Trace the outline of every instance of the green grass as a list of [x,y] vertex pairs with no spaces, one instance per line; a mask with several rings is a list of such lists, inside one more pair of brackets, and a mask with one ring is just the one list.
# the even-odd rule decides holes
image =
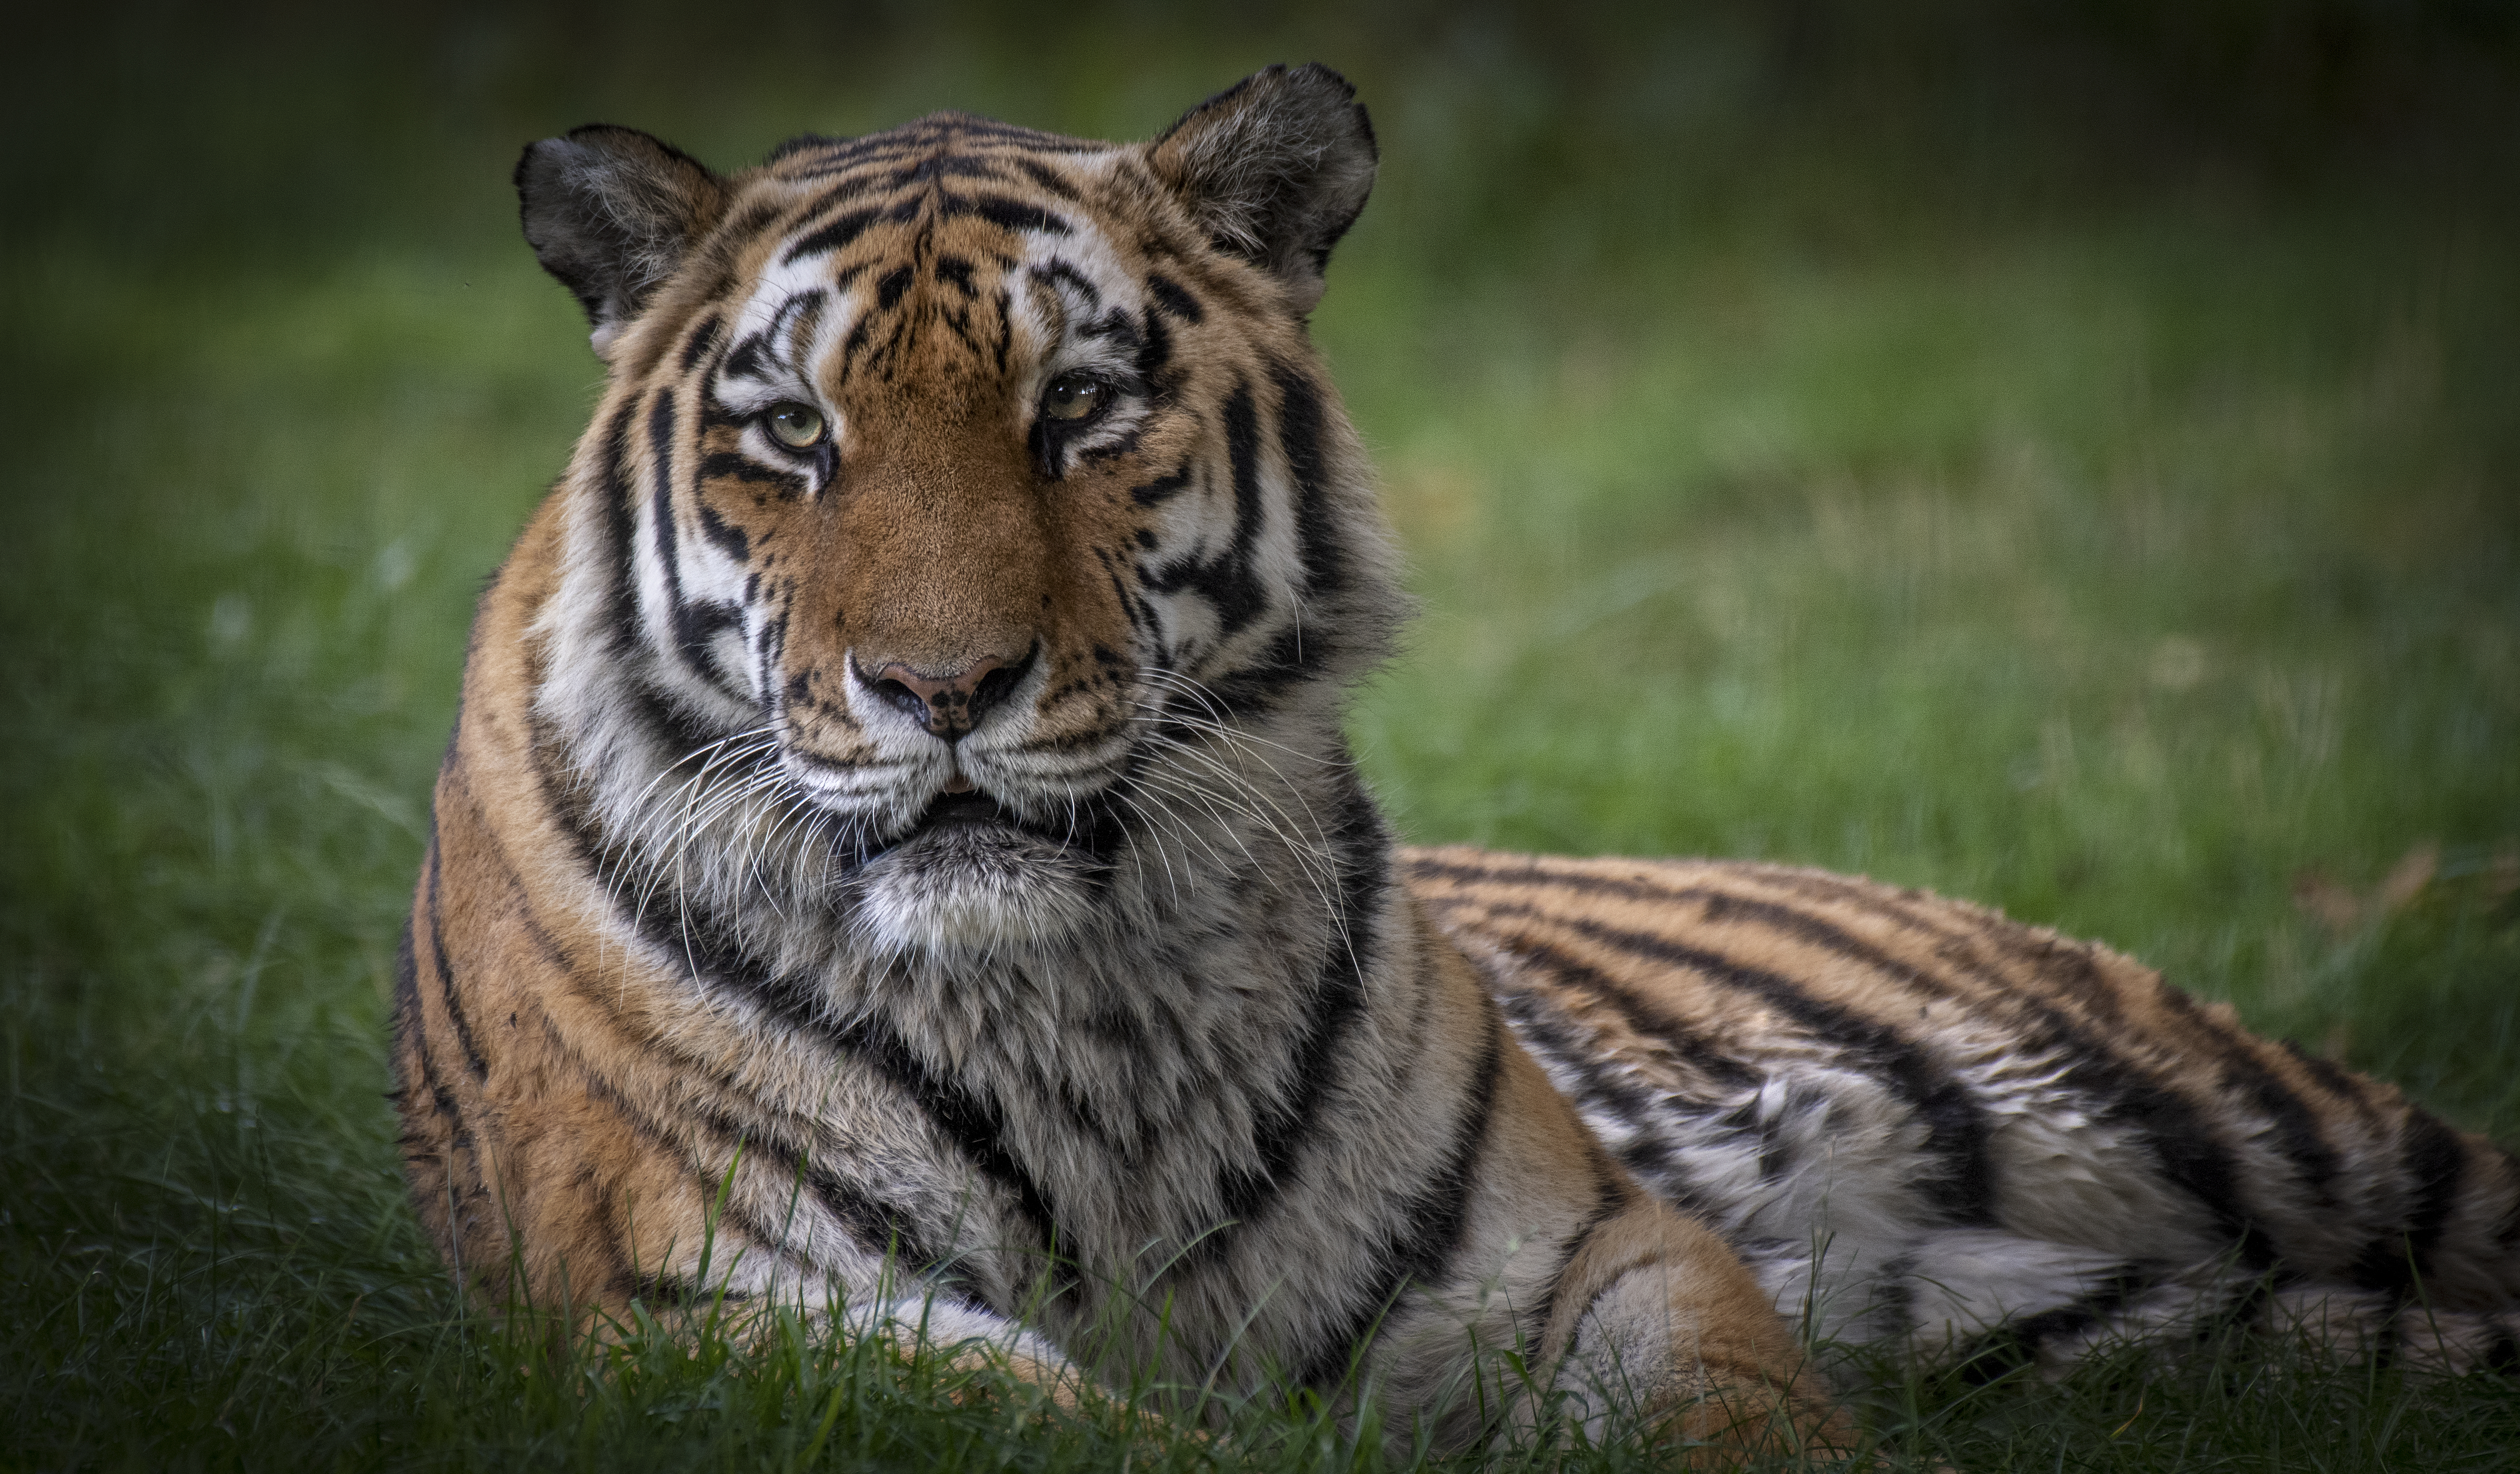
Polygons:
[[[384,1092],[384,995],[472,597],[584,421],[596,376],[574,309],[516,241],[504,175],[518,141],[596,116],[648,125],[730,162],[797,128],[868,128],[948,103],[1081,132],[1140,133],[1260,61],[1320,54],[1358,76],[1382,127],[1387,184],[1339,261],[1317,328],[1383,472],[1427,612],[1353,724],[1372,775],[1412,837],[1566,851],[1761,854],[1930,885],[2134,950],[2258,1025],[2399,1081],[2468,1127],[2520,1135],[2520,299],[2510,170],[2448,122],[2378,145],[2268,88],[2129,123],[2026,40],[1952,90],[1935,47],[1786,67],[1754,9],[1715,9],[1668,35],[1426,13],[1380,24],[1300,14],[1249,25],[1014,11],[932,28],[875,17],[864,48],[796,11],[713,38],[661,13],[631,26],[493,18],[338,33],[289,13],[232,33],[184,17],[121,15],[9,89],[13,128],[0,359],[10,515],[0,549],[0,1465],[55,1467],[1347,1467],[1374,1462],[1314,1407],[1243,1407],[1221,1442],[1134,1437],[1116,1413],[1050,1414],[987,1377],[783,1333],[738,1349],[708,1337],[560,1353],[462,1312],[404,1209]],[[2520,1399],[2487,1381],[2409,1386],[2258,1350],[1983,1388],[1889,1377],[1867,1405],[1905,1456],[1965,1468],[2488,1469],[2520,1445]],[[2436,856],[2424,884],[2380,893],[2408,854]]]

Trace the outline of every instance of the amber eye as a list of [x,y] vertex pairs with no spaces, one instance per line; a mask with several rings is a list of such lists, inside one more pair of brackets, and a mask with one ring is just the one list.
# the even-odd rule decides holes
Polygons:
[[1046,388],[1042,401],[1042,415],[1049,420],[1073,424],[1089,419],[1103,408],[1112,395],[1111,387],[1102,381],[1083,375],[1070,373],[1058,376]]
[[773,438],[788,448],[801,450],[813,447],[824,438],[827,426],[824,414],[813,406],[797,401],[784,401],[774,405],[764,413],[763,420]]

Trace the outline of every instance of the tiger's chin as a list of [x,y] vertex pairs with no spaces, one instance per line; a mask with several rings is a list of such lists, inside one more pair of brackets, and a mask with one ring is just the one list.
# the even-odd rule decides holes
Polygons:
[[1096,915],[1096,870],[1069,848],[1000,819],[995,803],[971,794],[937,800],[914,831],[867,866],[860,918],[868,940],[882,953],[952,958],[1019,950],[1034,951],[1074,943],[1086,934]]

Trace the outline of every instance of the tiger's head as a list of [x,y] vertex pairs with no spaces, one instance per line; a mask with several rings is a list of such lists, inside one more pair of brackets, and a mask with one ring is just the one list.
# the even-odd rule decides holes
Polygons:
[[1305,332],[1330,251],[1363,207],[1377,161],[1368,115],[1336,73],[1311,67],[1261,71],[1141,145],[1078,141],[948,113],[865,138],[797,138],[757,167],[724,177],[646,134],[599,124],[530,146],[517,171],[525,232],[539,258],[586,306],[609,388],[572,464],[559,587],[540,615],[536,718],[568,751],[576,787],[616,874],[708,903],[738,928],[794,901],[842,907],[861,939],[897,951],[1000,947],[1074,936],[1103,904],[1123,860],[1192,869],[1220,829],[1284,833],[1311,765],[1339,763],[1338,690],[1383,653],[1400,602],[1365,462]]

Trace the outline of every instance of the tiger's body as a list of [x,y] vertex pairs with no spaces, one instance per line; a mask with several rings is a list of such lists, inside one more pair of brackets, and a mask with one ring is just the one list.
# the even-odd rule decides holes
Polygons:
[[611,377],[591,430],[482,601],[405,952],[395,1049],[407,1160],[423,1222],[479,1292],[601,1314],[717,1292],[831,1310],[864,1332],[987,1342],[1054,1381],[1070,1365],[1153,1371],[1177,1385],[1360,1382],[1457,1443],[1537,1415],[1550,1387],[1596,1419],[1621,1402],[1719,1447],[1847,1438],[1778,1308],[1849,1340],[1942,1356],[1991,1333],[2029,1353],[2298,1301],[2394,1336],[2419,1278],[2452,1360],[2493,1354],[2520,1288],[2520,1171],[2377,1085],[2252,1038],[2125,960],[1951,903],[1808,871],[1396,851],[1339,734],[1344,690],[1382,655],[1403,607],[1363,458],[1303,330],[1326,261],[1372,181],[1372,132],[1334,74],[1273,68],[1141,147],[1083,143],[949,114],[859,140],[802,139],[730,179],[627,129],[591,128],[534,146],[518,171],[528,240],[587,307]]
[[1615,1158],[1658,1197],[1704,1218],[1750,1261],[1780,1307],[1832,1339],[1939,1361],[1983,1356],[1985,1367],[2068,1359],[2096,1344],[2259,1322],[2311,1327],[2331,1345],[2395,1349],[2434,1366],[2512,1363],[2520,1181],[2507,1151],[2461,1133],[2384,1084],[2247,1032],[2228,1005],[2200,1005],[2126,956],[1934,896],[1822,871],[1751,863],[1540,858],[1455,849],[1407,852],[1411,887],[1451,937],[1480,962],[1517,1034]]

